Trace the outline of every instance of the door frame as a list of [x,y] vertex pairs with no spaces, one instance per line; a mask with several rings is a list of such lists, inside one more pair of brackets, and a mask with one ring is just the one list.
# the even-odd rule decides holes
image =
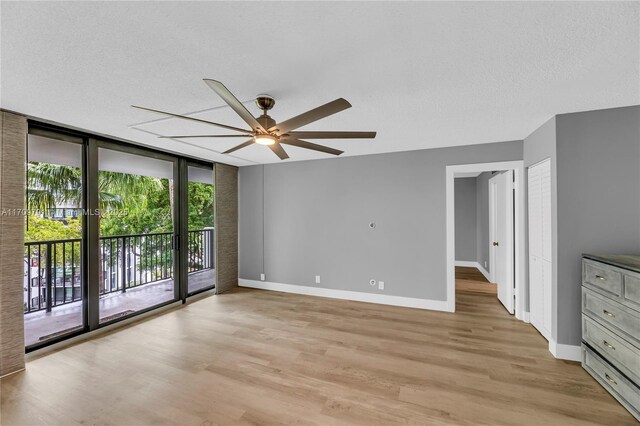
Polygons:
[[[99,150],[104,149],[117,151],[122,153],[141,156],[172,163],[172,173],[174,184],[174,190],[172,240],[178,242],[182,239],[180,235],[180,225],[183,220],[180,208],[180,202],[182,195],[180,184],[179,163],[181,159],[177,156],[142,147],[125,145],[102,138],[88,138],[88,148],[91,161],[88,162],[89,199],[88,208],[97,211],[99,204],[98,196],[99,166]],[[88,241],[87,246],[90,251],[88,257],[89,291],[89,308],[88,317],[90,330],[98,329],[176,302],[180,300],[182,283],[178,272],[173,277],[174,286],[174,296],[172,300],[141,309],[132,314],[100,323],[99,314],[99,267],[99,246],[100,230],[98,225],[97,216],[89,216]],[[174,243],[173,251],[173,271],[182,271],[183,267],[180,258],[180,246]]]
[[[188,216],[189,188],[188,171],[189,167],[198,167],[212,171],[212,183],[215,189],[215,163],[185,159],[180,159],[180,188],[181,198],[180,202],[181,216],[185,219],[180,222],[180,234],[185,236],[180,240],[180,258],[181,264],[185,266],[180,270],[180,283],[181,281],[180,295],[183,305],[188,298],[202,293],[209,292],[217,295],[217,283],[212,287],[207,287],[193,292],[189,292],[188,285],[189,276],[188,267],[188,237],[189,229]],[[214,268],[217,263],[216,250],[215,225],[212,244]]]
[[514,170],[515,180],[514,184],[515,194],[515,275],[515,317],[528,323],[528,312],[525,305],[528,292],[526,277],[526,247],[525,196],[526,186],[523,160],[484,163],[453,165],[446,166],[445,178],[446,200],[446,272],[447,294],[447,311],[455,313],[455,191],[454,180],[457,174],[461,175],[478,172],[501,170]]

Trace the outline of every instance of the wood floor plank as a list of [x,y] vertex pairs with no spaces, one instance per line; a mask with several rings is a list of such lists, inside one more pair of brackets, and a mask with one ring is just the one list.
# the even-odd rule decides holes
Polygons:
[[26,371],[1,379],[1,425],[64,425],[87,424],[103,425],[302,424],[509,424],[540,425],[635,424],[635,420],[576,363],[556,360],[549,354],[547,342],[530,326],[509,315],[489,290],[493,284],[466,279],[458,281],[456,314],[254,290],[239,289],[217,296],[213,296],[30,361]]

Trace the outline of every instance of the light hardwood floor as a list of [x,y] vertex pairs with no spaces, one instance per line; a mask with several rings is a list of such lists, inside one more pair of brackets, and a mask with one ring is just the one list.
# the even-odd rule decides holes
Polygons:
[[453,314],[238,288],[223,295],[209,297],[140,323],[30,361],[26,371],[1,380],[1,425],[53,424],[93,424],[100,425],[177,424],[182,425],[295,423],[300,424],[530,424],[635,424],[635,420],[576,363],[555,360],[547,350],[547,343],[532,327],[509,316],[493,295],[461,290],[457,291],[457,312]]
[[491,295],[497,298],[497,286],[486,279],[478,269],[471,267],[455,267],[456,287],[456,292],[462,291],[466,293],[473,293]]

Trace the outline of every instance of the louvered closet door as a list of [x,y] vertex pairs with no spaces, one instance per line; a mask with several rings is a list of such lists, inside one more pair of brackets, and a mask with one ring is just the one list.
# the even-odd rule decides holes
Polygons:
[[528,173],[529,262],[530,314],[530,321],[548,340],[551,335],[552,279],[551,196],[551,175],[550,160],[546,160],[529,168]]

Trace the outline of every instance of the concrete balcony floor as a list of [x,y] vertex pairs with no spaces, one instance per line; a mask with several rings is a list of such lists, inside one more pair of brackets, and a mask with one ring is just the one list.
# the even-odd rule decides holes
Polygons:
[[[99,303],[100,321],[104,322],[112,320],[119,316],[124,316],[132,314],[137,311],[174,300],[174,283],[172,279],[168,279],[129,289],[124,293],[119,292],[101,296]],[[49,313],[44,310],[26,314],[24,319],[25,327],[25,345],[29,346],[76,330],[82,327],[82,302],[78,301],[55,307]],[[216,276],[214,268],[188,274],[188,288],[190,293],[215,285]]]

